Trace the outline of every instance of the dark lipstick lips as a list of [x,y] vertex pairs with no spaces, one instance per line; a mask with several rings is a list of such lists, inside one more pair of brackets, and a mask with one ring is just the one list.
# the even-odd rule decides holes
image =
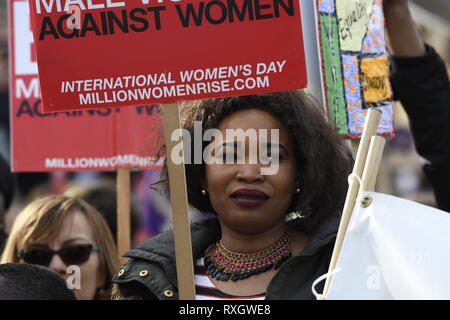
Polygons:
[[239,189],[235,191],[230,195],[231,198],[237,205],[248,208],[256,207],[260,205],[261,205],[267,201],[269,197],[263,192],[259,190],[253,189]]
[[259,190],[255,189],[238,189],[231,194],[231,197],[238,197],[249,198],[256,199],[254,198],[261,199],[267,199],[268,197],[265,193]]

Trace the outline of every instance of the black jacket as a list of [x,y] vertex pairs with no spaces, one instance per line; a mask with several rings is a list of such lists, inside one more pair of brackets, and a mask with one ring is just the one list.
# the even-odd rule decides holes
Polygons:
[[[171,231],[159,235],[144,242],[141,246],[126,253],[125,257],[131,258],[113,279],[114,286],[112,298],[119,299],[178,299],[173,235]],[[311,288],[313,281],[327,272],[340,219],[336,217],[324,221],[315,233],[311,235],[310,241],[301,253],[297,256],[292,257],[282,265],[270,283],[266,292],[266,299],[272,300],[307,299],[314,299]],[[195,223],[191,226],[192,247],[194,259],[200,258],[209,246],[220,239],[221,235],[220,226],[218,220],[213,218]],[[320,292],[323,288],[323,282],[315,288]]]
[[392,57],[392,65],[391,80],[395,98],[401,102],[407,112],[416,148],[419,154],[427,161],[423,168],[425,173],[433,187],[438,208],[450,212],[450,83],[445,64],[433,48],[427,45],[427,54],[422,57],[408,58]]

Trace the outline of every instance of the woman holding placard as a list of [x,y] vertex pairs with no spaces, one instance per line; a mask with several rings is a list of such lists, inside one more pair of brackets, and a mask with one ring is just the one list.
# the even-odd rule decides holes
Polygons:
[[[313,281],[327,270],[339,221],[338,215],[344,200],[347,186],[346,179],[351,169],[351,156],[345,144],[329,125],[322,110],[310,96],[300,92],[292,91],[278,93],[188,102],[181,105],[183,127],[190,137],[203,137],[200,150],[191,142],[189,154],[199,153],[203,161],[185,165],[189,203],[200,211],[213,213],[218,218],[208,219],[192,224],[192,241],[195,266],[197,299],[313,299],[310,287]],[[114,278],[116,298],[172,299],[177,297],[172,235],[169,231],[147,241],[142,246],[127,253],[130,260]]]

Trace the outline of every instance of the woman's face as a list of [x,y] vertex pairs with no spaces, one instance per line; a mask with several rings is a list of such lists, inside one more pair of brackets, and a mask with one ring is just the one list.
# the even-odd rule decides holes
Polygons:
[[[94,299],[97,289],[102,286],[102,281],[101,277],[99,256],[97,252],[93,250],[90,255],[87,261],[79,265],[79,269],[75,268],[68,269],[69,265],[65,264],[59,255],[54,254],[48,268],[54,271],[66,280],[70,289],[73,289],[78,300],[90,300]],[[63,222],[59,234],[54,240],[49,243],[38,243],[33,245],[46,245],[51,249],[57,251],[64,247],[88,244],[97,245],[94,239],[94,230],[83,212],[79,211],[74,211],[67,216]]]
[[[250,234],[256,234],[265,232],[285,222],[285,215],[298,186],[295,154],[293,143],[288,131],[279,120],[268,113],[257,109],[250,109],[236,112],[224,119],[217,128],[223,134],[223,148],[218,150],[216,157],[231,158],[236,157],[236,143],[243,143],[237,139],[232,137],[227,140],[226,129],[256,129],[257,133],[261,129],[266,129],[269,134],[260,136],[253,142],[246,137],[245,146],[245,163],[240,165],[236,160],[233,164],[205,164],[206,181],[205,186],[212,205],[217,213],[222,224],[235,232]],[[279,164],[275,174],[271,175],[262,175],[260,170],[263,166],[260,161],[252,164],[249,160],[249,143],[256,143],[260,147],[266,145],[273,156],[276,152],[279,156]],[[270,129],[277,129],[279,133],[279,141],[271,141]],[[266,136],[268,139],[259,139]]]

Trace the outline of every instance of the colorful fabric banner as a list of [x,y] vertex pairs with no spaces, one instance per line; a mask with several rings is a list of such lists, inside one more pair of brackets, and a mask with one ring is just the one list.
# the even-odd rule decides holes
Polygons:
[[319,19],[320,41],[324,79],[323,82],[327,109],[331,121],[338,132],[346,138],[360,138],[368,107],[378,107],[382,112],[378,133],[391,138],[394,134],[392,95],[392,91],[389,81],[389,71],[388,56],[385,41],[382,0],[316,0]]

